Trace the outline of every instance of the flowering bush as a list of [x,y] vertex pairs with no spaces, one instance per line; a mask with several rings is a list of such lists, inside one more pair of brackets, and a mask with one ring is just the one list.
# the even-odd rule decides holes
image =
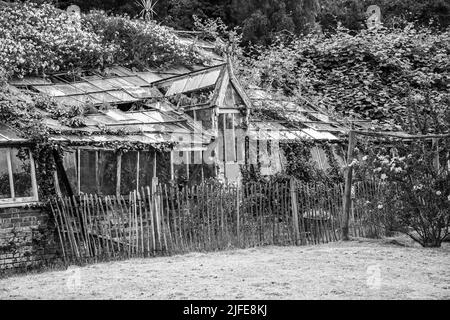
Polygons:
[[[441,242],[450,233],[450,177],[446,154],[450,148],[450,142],[449,139],[440,142],[439,147],[430,141],[414,141],[393,143],[394,147],[383,147],[369,153],[358,162],[358,174],[360,179],[375,178],[378,190],[377,196],[366,203],[367,214],[384,226],[389,231],[400,231],[407,234],[423,246],[440,246]],[[437,165],[437,154],[440,154],[440,166]]]
[[194,46],[181,42],[172,29],[154,23],[141,20],[133,20],[125,16],[108,16],[104,13],[98,11],[87,14],[82,14],[81,20],[70,18],[66,12],[58,9],[49,4],[38,4],[27,2],[13,4],[6,6],[0,6],[0,72],[3,67],[5,73],[22,76],[29,74],[42,74],[60,71],[75,71],[80,68],[89,69],[100,68],[114,64],[143,67],[145,66],[158,67],[164,64],[203,62],[202,58]]
[[105,44],[112,43],[120,48],[114,60],[118,63],[128,65],[132,65],[140,67],[145,66],[157,67],[177,63],[187,63],[189,64],[204,61],[194,46],[181,42],[172,29],[158,24],[153,21],[148,21],[131,19],[127,16],[108,16],[100,11],[93,11],[82,17],[82,25],[88,31],[101,36]]
[[113,61],[113,56],[117,49],[116,45],[103,43],[101,37],[91,32],[86,31],[70,22],[67,13],[59,10],[49,4],[40,4],[26,3],[0,7],[0,65],[8,71],[20,75],[35,73],[39,74],[86,67],[93,68],[102,66]]

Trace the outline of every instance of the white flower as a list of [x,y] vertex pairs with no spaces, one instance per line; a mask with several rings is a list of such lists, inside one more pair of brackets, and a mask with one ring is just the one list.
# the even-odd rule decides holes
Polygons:
[[387,175],[383,173],[381,176],[382,181],[383,180],[387,179]]
[[381,205],[380,203],[378,206],[378,209],[382,209],[383,207],[382,203]]
[[448,201],[450,201],[450,193],[448,196]]
[[437,192],[436,190],[436,195],[440,196],[442,193],[442,192],[438,190]]
[[367,155],[365,156],[363,156],[362,159],[363,161],[367,161],[368,157]]

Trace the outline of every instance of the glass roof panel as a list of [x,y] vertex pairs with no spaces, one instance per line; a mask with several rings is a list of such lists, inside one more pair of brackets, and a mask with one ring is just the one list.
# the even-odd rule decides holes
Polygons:
[[116,97],[111,95],[106,92],[101,92],[99,93],[93,93],[89,94],[89,96],[94,98],[99,101],[103,103],[113,103],[122,102],[122,100]]
[[205,74],[199,74],[189,78],[189,79],[183,91],[186,92],[195,90],[200,88],[201,82]]
[[113,90],[109,91],[108,92],[108,93],[116,98],[121,100],[123,102],[129,102],[136,101],[139,100],[135,98],[129,94],[124,91],[120,90],[111,91]]
[[176,94],[184,92],[184,87],[185,87],[188,80],[188,78],[184,78],[173,82],[166,93],[165,97],[166,96],[169,96],[176,95]]
[[138,86],[147,86],[149,85],[148,82],[136,76],[127,76],[129,77],[125,77],[121,78],[121,79],[133,84],[133,85]]
[[207,73],[206,73],[199,86],[203,88],[206,87],[210,86],[215,85],[217,81],[221,71],[220,69],[215,69],[217,70],[213,70]]
[[83,102],[77,99],[76,100],[76,96],[65,96],[63,97],[54,97],[55,101],[59,103],[71,106],[78,106],[83,105]]
[[79,82],[77,83],[72,83],[72,86],[76,88],[85,93],[90,93],[95,92],[102,91],[102,89],[95,86],[88,82]]
[[53,85],[48,85],[50,86],[34,86],[33,88],[41,92],[50,96],[65,96],[66,94],[62,91],[55,88],[54,87]]
[[117,89],[117,85],[116,85],[106,80],[101,79],[97,80],[90,80],[89,83],[101,89],[102,90],[110,90]]
[[149,83],[153,83],[154,82],[162,79],[163,78],[159,75],[155,73],[151,72],[138,72],[137,75],[141,78],[145,80],[145,81]]

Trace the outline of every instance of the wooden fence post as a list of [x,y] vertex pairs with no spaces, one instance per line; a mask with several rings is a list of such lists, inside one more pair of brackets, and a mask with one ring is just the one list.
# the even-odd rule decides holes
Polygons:
[[353,161],[353,157],[355,141],[355,137],[356,133],[352,130],[350,130],[349,133],[348,149],[347,158],[347,163],[345,181],[345,187],[343,201],[343,205],[344,223],[342,229],[343,236],[343,240],[346,241],[350,240],[349,235],[349,222],[351,203],[351,189],[353,173],[353,167],[351,163]]
[[241,189],[238,185],[236,188],[236,204],[237,222],[237,236],[238,248],[240,245],[240,191]]
[[157,190],[158,183],[158,179],[159,178],[155,177],[152,180],[152,195],[153,205],[155,217],[154,222],[155,220],[155,225],[154,225],[158,247],[160,251],[160,253],[163,249],[162,237],[161,232],[161,226],[162,226],[161,222],[160,201],[159,196]]
[[290,178],[290,189],[291,201],[292,213],[294,229],[295,244],[299,246],[300,235],[299,226],[297,200],[298,202],[296,186],[297,188],[297,186],[294,178]]

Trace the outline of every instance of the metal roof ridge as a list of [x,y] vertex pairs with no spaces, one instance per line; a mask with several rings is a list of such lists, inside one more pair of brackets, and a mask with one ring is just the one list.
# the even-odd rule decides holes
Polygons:
[[222,68],[228,64],[226,62],[221,64],[204,68],[203,69],[195,70],[191,72],[177,75],[169,77],[153,82],[152,85],[155,86],[162,83],[167,82],[188,76],[191,76],[196,74],[201,73],[205,71],[210,70],[217,68],[218,69]]

